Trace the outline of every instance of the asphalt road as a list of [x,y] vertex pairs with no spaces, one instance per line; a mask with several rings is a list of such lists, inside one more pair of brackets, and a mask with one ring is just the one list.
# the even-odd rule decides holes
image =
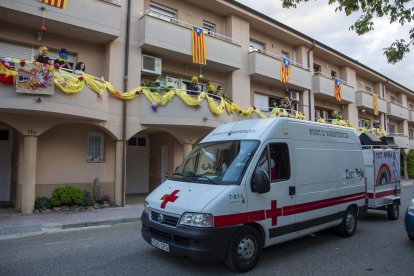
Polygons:
[[[203,275],[231,274],[223,263],[199,263],[186,259],[171,256],[152,247],[144,242],[140,234],[140,223],[130,223],[106,227],[46,234],[0,241],[0,275],[184,275],[205,274]],[[365,219],[359,221],[357,231],[352,238],[341,238],[334,232],[329,230],[265,249],[258,266],[246,275],[376,275],[414,275],[414,242],[408,239],[404,229],[403,217],[409,198],[414,197],[414,185],[402,187],[402,196],[401,217],[396,221],[388,220],[385,212],[371,211]]]

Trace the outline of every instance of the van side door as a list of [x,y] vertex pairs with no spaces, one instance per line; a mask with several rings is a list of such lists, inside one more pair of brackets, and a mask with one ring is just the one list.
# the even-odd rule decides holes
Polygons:
[[270,191],[265,193],[259,193],[252,190],[251,186],[247,188],[249,195],[249,210],[264,210],[265,215],[265,219],[262,223],[266,233],[266,246],[286,239],[295,234],[295,224],[296,220],[294,212],[289,213],[285,213],[284,208],[294,208],[295,202],[295,194],[293,182],[293,177],[291,171],[291,160],[289,150],[289,143],[285,142],[270,142],[259,150],[260,154],[253,162],[255,165],[252,173],[251,180],[254,181],[254,170],[265,170],[270,181]]

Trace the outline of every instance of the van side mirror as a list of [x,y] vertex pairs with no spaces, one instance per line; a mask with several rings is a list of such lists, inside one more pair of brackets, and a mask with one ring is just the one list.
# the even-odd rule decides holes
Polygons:
[[251,182],[251,188],[253,192],[262,193],[266,193],[270,191],[270,180],[268,174],[263,169],[257,168],[259,169],[256,169],[253,175]]

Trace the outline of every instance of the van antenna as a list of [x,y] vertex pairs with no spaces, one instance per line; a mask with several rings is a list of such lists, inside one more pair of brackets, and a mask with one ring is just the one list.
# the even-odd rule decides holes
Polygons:
[[228,135],[229,137],[232,133],[232,132],[235,128],[240,120],[240,116],[239,118],[236,122],[232,129],[229,131]]

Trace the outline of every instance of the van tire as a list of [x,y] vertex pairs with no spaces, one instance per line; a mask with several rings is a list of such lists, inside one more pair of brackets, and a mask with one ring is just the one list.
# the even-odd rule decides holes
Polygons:
[[256,265],[260,258],[263,246],[262,238],[258,230],[252,226],[248,225],[243,227],[234,234],[228,246],[224,262],[229,269],[235,272],[245,272],[249,271]]
[[355,233],[357,225],[357,219],[356,212],[355,208],[348,208],[346,211],[341,223],[337,228],[337,231],[341,236],[346,237],[351,237]]
[[399,206],[397,201],[393,201],[393,203],[387,206],[387,214],[389,219],[392,220],[397,220],[399,216]]

